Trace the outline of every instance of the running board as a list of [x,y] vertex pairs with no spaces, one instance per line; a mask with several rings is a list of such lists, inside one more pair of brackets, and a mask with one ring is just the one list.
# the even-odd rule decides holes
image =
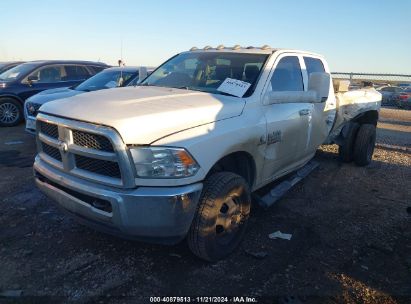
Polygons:
[[272,189],[267,194],[262,197],[254,196],[254,198],[259,204],[261,207],[268,208],[284,196],[290,189],[304,178],[310,174],[313,170],[319,166],[318,162],[312,160],[305,165],[297,171],[291,176],[277,185]]

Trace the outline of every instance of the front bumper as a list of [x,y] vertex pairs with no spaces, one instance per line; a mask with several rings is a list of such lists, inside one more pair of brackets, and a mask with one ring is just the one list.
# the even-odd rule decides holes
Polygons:
[[177,187],[140,187],[132,189],[123,189],[97,184],[69,175],[54,168],[44,162],[37,156],[34,165],[35,181],[40,190],[53,200],[61,207],[83,223],[101,231],[123,237],[159,243],[174,244],[182,240],[188,232],[196,210],[203,185],[199,183]]

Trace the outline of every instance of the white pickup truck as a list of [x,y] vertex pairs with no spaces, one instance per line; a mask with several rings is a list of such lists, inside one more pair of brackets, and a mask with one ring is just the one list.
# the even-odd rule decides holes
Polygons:
[[340,156],[343,161],[354,161],[359,165],[366,165],[372,160],[381,95],[372,88],[350,91],[344,89],[344,83],[333,83],[327,63],[322,56],[304,51],[234,46],[229,48],[220,46],[215,48],[193,49],[176,55],[160,66],[138,86],[87,93],[45,104],[40,108],[36,128],[38,151],[34,165],[36,183],[43,192],[80,221],[103,231],[128,238],[173,244],[186,238],[193,253],[206,260],[213,261],[223,258],[232,252],[243,236],[250,213],[251,193],[273,181],[302,167],[312,158],[320,145],[336,143],[340,146]]

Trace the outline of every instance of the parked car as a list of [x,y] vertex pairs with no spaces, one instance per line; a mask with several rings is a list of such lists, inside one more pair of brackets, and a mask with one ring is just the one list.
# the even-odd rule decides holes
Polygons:
[[395,105],[394,99],[398,93],[402,92],[403,89],[401,87],[395,86],[385,86],[380,88],[379,87],[378,93],[379,91],[382,95],[382,100],[381,104],[384,105],[391,105],[391,106]]
[[76,86],[45,90],[27,99],[24,107],[24,111],[26,122],[26,130],[30,133],[35,134],[35,118],[40,107],[43,104],[51,101],[93,91],[118,87],[126,86],[134,81],[138,79],[139,71],[139,67],[115,67],[111,68],[108,68],[95,75]]
[[329,68],[324,57],[308,52],[294,50],[274,49],[267,46],[260,48],[222,47],[214,48],[194,49],[176,55],[159,67],[138,86],[83,94],[44,104],[37,117],[36,130],[38,153],[35,159],[34,170],[36,185],[58,205],[80,221],[100,230],[120,236],[170,244],[186,239],[191,250],[202,259],[213,261],[224,258],[238,246],[244,234],[250,213],[251,193],[302,167],[312,159],[319,145],[337,143],[340,147],[340,157],[345,161],[353,161],[361,167],[370,163],[374,149],[381,94],[371,87],[348,92],[347,85],[338,87],[335,95]]
[[82,61],[60,61],[54,60],[52,61],[34,61],[21,64],[0,74],[0,126],[12,126],[16,125],[22,121],[24,117],[24,101],[31,96],[47,89],[73,86],[78,84],[99,72],[108,67],[105,63]]
[[398,107],[401,108],[407,109],[411,109],[411,88],[407,88],[395,96],[395,101]]
[[12,61],[10,62],[0,62],[0,74],[20,64],[25,63],[21,61]]
[[411,87],[411,83],[400,83],[396,86],[403,88],[403,89],[408,88],[410,88]]

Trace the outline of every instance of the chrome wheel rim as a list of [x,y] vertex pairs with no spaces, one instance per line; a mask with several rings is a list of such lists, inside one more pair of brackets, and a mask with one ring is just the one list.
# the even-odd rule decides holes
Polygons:
[[217,216],[215,230],[218,242],[222,244],[227,244],[231,242],[240,228],[241,223],[243,218],[240,205],[238,201],[238,197],[229,197],[222,203],[221,207]]
[[0,122],[3,123],[10,124],[15,122],[18,120],[20,115],[18,107],[15,104],[6,102],[1,104],[0,105]]

